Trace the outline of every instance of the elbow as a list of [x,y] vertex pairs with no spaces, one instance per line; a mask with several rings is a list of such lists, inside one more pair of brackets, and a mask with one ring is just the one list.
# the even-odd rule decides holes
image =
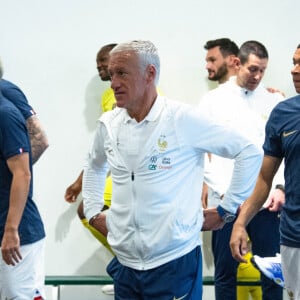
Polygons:
[[43,142],[43,147],[44,151],[49,147],[49,143],[48,139],[45,139],[44,144]]
[[24,171],[16,173],[15,175],[14,173],[14,179],[18,181],[18,182],[22,182],[27,186],[29,187],[30,186],[31,178],[32,178],[31,173],[29,170],[24,170]]
[[32,177],[30,172],[25,174],[24,173],[24,178],[26,182],[28,182],[29,185],[31,181],[31,177]]

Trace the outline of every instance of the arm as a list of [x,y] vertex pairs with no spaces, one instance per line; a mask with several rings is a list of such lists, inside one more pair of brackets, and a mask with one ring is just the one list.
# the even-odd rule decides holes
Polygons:
[[275,88],[269,87],[266,88],[268,92],[273,93],[277,93],[281,94],[284,98],[286,97],[284,93],[284,92],[281,91]]
[[235,215],[239,209],[240,205],[251,193],[254,187],[261,164],[261,154],[255,146],[250,144],[242,149],[242,151],[236,155],[234,165],[233,173],[230,185],[226,193],[220,196],[222,200],[222,204],[215,208],[204,209],[204,221],[202,230],[218,230],[224,226],[224,221],[229,222],[234,221]]
[[271,191],[269,196],[266,202],[265,202],[263,206],[267,209],[272,212],[280,211],[282,207],[285,202],[285,192],[283,186],[284,185],[276,185],[275,189]]
[[273,179],[272,189],[270,193],[266,202],[264,203],[263,207],[267,209],[272,212],[280,211],[285,202],[285,189],[284,170],[284,166],[282,163]]
[[263,205],[268,195],[272,185],[272,180],[280,165],[282,159],[278,158],[269,156],[264,156],[263,162],[257,182],[254,190],[250,197],[244,202],[242,206],[238,217],[233,227],[230,243],[231,250],[233,257],[237,260],[241,262],[245,262],[243,257],[247,252],[247,240],[248,236],[246,231],[246,227],[250,221]]
[[29,103],[25,95],[19,87],[9,81],[3,80],[2,82],[1,91],[4,97],[14,104],[18,109],[21,113],[26,121],[26,125],[29,135],[31,143],[32,153],[32,158],[34,164],[37,161],[48,146],[48,141],[39,119],[38,119],[34,110]]
[[47,137],[45,133],[39,120],[36,115],[33,115],[26,120],[26,124],[28,131],[30,139],[31,144],[32,158],[33,164],[37,161],[48,147],[49,146]]
[[19,224],[20,224],[24,209],[26,203],[30,185],[31,174],[29,168],[29,157],[28,153],[25,153],[11,157],[7,160],[7,164],[13,176],[12,183],[10,191],[10,197],[9,208],[7,218],[5,225],[4,234],[1,246],[1,249],[4,261],[9,265],[14,265],[19,262],[22,258],[20,251],[20,243],[18,231]]
[[104,135],[106,131],[102,123],[98,123],[94,140],[92,148],[88,155],[85,166],[84,167],[82,183],[82,192],[84,208],[84,214],[89,222],[90,220],[98,214],[100,213],[104,205],[103,196],[105,186],[105,182],[108,169],[104,147]]
[[66,189],[65,196],[64,196],[66,201],[70,203],[75,202],[79,194],[82,190],[82,182],[83,176],[83,172],[82,170],[78,177],[75,181],[74,183],[73,183]]

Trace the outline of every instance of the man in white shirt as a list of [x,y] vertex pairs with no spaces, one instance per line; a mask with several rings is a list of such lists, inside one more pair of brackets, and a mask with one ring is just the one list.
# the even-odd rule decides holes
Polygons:
[[[284,159],[286,191],[286,202],[282,209],[280,226],[281,244],[281,262],[276,256],[275,260],[273,257],[259,260],[265,264],[259,264],[267,274],[273,275],[274,280],[284,284],[289,300],[300,299],[300,220],[299,216],[300,204],[299,197],[300,191],[299,178],[299,135],[300,121],[299,117],[300,107],[300,95],[297,95],[278,104],[272,111],[266,126],[266,136],[263,147],[264,153],[264,157],[262,167],[254,190],[252,194],[244,203],[232,231],[231,244],[232,255],[239,261],[243,261],[243,256],[247,249],[246,243],[247,237],[245,228],[251,219],[261,208],[265,200],[268,196],[274,176]],[[293,66],[291,70],[291,74],[296,92],[300,94],[300,43],[293,54]],[[280,272],[282,266],[283,278]]]
[[[248,137],[256,144],[261,147],[264,139],[264,129],[266,121],[273,107],[283,99],[282,94],[269,92],[260,83],[266,69],[268,61],[268,54],[266,48],[260,43],[256,41],[248,41],[241,46],[238,57],[241,62],[236,76],[232,77],[226,82],[205,95],[200,104],[202,110],[209,114],[212,119],[226,123],[236,129],[243,135]],[[211,190],[209,202],[217,206],[219,216],[216,218],[222,218],[226,224],[222,229],[214,231],[212,240],[215,266],[215,291],[216,299],[236,299],[236,275],[238,264],[232,257],[229,246],[229,242],[234,219],[242,202],[222,197],[230,184],[233,162],[217,156],[213,156],[209,165],[209,171],[206,178],[206,183],[210,186]],[[274,256],[279,250],[279,212],[284,200],[284,194],[280,185],[269,197],[268,207],[260,212],[249,225],[247,229],[251,240],[253,253],[262,256]],[[267,278],[262,276],[263,299],[282,300],[282,289]],[[282,180],[278,184],[282,184]]]
[[[84,212],[91,225],[102,231],[108,229],[107,239],[116,256],[106,269],[115,282],[115,299],[202,299],[202,264],[200,232],[203,225],[203,212],[200,201],[201,187],[198,181],[203,179],[204,156],[209,152],[235,159],[236,163],[233,173],[231,185],[224,197],[240,201],[246,197],[253,188],[253,182],[258,173],[261,162],[261,150],[234,131],[225,126],[210,121],[194,108],[157,95],[157,86],[160,69],[160,62],[156,47],[150,41],[132,41],[128,43],[121,43],[111,51],[108,69],[111,77],[111,86],[114,91],[117,107],[112,111],[103,114],[99,120],[94,142],[84,169],[83,186]],[[102,197],[107,169],[111,171],[113,186],[112,205],[106,216],[101,211],[103,204]],[[217,214],[216,210],[211,210],[206,214],[210,220]],[[216,226],[222,226],[224,220],[218,220]]]

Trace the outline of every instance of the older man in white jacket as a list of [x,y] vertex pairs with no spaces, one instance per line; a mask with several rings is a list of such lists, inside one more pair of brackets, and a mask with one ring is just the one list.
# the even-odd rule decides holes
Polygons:
[[[99,120],[94,142],[84,170],[83,193],[85,214],[92,226],[101,231],[107,226],[109,242],[116,256],[108,266],[107,271],[113,277],[115,286],[115,299],[202,299],[202,265],[200,231],[203,226],[203,212],[200,199],[203,179],[204,155],[208,152],[234,159],[235,163],[231,185],[224,197],[239,202],[247,197],[252,189],[261,164],[262,154],[258,148],[230,128],[212,122],[206,118],[196,109],[157,95],[156,87],[159,75],[160,63],[156,48],[150,41],[134,41],[127,43],[122,43],[112,50],[109,65],[111,81],[118,107],[113,111],[103,114]],[[103,202],[102,198],[105,179],[108,169],[112,172],[113,188],[112,205],[106,216],[101,213]],[[217,210],[210,210],[206,218],[210,220],[217,214]],[[223,226],[222,219],[212,226]],[[205,223],[205,229],[210,229],[211,223]]]

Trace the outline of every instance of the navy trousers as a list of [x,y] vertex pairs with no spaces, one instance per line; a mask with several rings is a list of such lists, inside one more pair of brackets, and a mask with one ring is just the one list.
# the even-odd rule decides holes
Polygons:
[[[214,256],[215,272],[215,300],[237,300],[236,289],[236,279],[238,264],[237,260],[234,260],[231,254],[229,243],[233,226],[233,222],[227,224],[221,229],[213,232],[212,237],[212,248]],[[247,227],[247,231],[252,244],[252,253],[263,257],[268,256],[274,256],[280,252],[280,239],[279,226],[280,220],[278,212],[269,212],[268,210],[264,209],[257,214],[252,220]],[[262,274],[261,278],[262,282],[263,300],[283,300],[283,289],[271,280],[266,277]]]
[[200,245],[189,253],[175,260],[169,262],[156,268],[148,270],[137,270],[121,265],[116,257],[111,261],[107,267],[108,274],[114,279],[115,300],[171,300],[175,299],[190,300],[202,300],[202,255]]

